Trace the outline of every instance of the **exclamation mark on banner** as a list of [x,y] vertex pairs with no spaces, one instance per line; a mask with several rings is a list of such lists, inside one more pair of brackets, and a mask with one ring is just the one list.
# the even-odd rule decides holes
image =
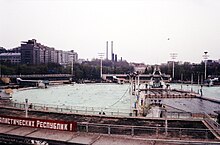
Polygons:
[[72,131],[72,122],[70,125],[70,131]]

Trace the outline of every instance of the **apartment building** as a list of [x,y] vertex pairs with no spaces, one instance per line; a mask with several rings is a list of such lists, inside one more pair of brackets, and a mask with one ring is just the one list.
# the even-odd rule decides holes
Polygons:
[[8,63],[17,64],[21,62],[21,53],[1,53],[0,55],[0,59],[1,63],[5,63],[4,62]]
[[26,64],[38,64],[57,63],[62,64],[64,65],[72,62],[72,60],[75,62],[77,62],[78,58],[78,54],[72,50],[70,51],[56,50],[55,48],[46,46],[39,43],[34,39],[26,41],[24,41],[22,42],[21,47],[21,63]]

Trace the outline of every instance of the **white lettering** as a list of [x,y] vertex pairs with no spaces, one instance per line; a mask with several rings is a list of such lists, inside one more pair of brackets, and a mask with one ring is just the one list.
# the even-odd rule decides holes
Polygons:
[[64,124],[64,130],[68,130],[67,127],[68,124]]
[[30,120],[25,118],[23,119],[16,119],[12,117],[13,118],[7,117],[9,118],[5,117],[0,117],[0,123],[15,125],[23,126],[27,126],[41,128],[45,128],[57,130],[68,130],[72,131],[73,129],[73,125],[72,123],[68,124],[62,123],[58,123],[51,121],[46,121],[34,120],[30,119]]
[[22,120],[19,120],[19,124],[21,127],[22,123]]
[[53,129],[57,129],[57,124],[55,123],[53,123]]
[[37,119],[37,123],[36,127],[39,127],[40,123],[39,119],[38,121]]
[[43,128],[47,128],[47,125],[46,127],[47,123],[48,122],[43,122]]
[[16,120],[14,118],[13,123],[13,125],[16,125]]
[[22,120],[22,125],[25,126],[26,122],[25,124],[25,120]]
[[43,128],[43,122],[40,122],[40,128]]
[[36,127],[34,126],[35,122],[35,121],[31,121],[32,123],[32,127]]
[[72,122],[70,125],[70,131],[72,131]]

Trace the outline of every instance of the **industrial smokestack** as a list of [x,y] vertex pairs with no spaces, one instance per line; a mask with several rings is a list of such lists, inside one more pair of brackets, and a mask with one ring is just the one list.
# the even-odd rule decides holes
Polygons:
[[117,54],[115,54],[115,59],[114,57],[116,63],[117,61]]
[[113,52],[112,55],[112,62],[116,61],[115,60],[114,56],[115,56]]
[[108,60],[108,40],[106,43],[106,60]]
[[111,41],[111,51],[112,61],[114,61],[114,57],[113,46],[113,41]]

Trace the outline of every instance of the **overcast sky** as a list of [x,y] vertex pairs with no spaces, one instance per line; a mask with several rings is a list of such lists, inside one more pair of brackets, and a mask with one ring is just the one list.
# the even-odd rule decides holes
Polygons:
[[220,0],[0,0],[0,46],[7,48],[7,49],[19,46],[21,41],[35,38],[39,42],[45,45],[53,47],[62,50],[75,50],[78,54],[80,58],[88,59],[97,58],[100,52],[106,53],[106,41],[114,41],[114,53],[117,53],[119,58],[122,57],[129,62],[143,62],[147,64],[159,64],[171,60],[170,53],[178,53],[176,61],[180,61],[201,62],[204,51],[208,51],[209,59],[220,59]]

